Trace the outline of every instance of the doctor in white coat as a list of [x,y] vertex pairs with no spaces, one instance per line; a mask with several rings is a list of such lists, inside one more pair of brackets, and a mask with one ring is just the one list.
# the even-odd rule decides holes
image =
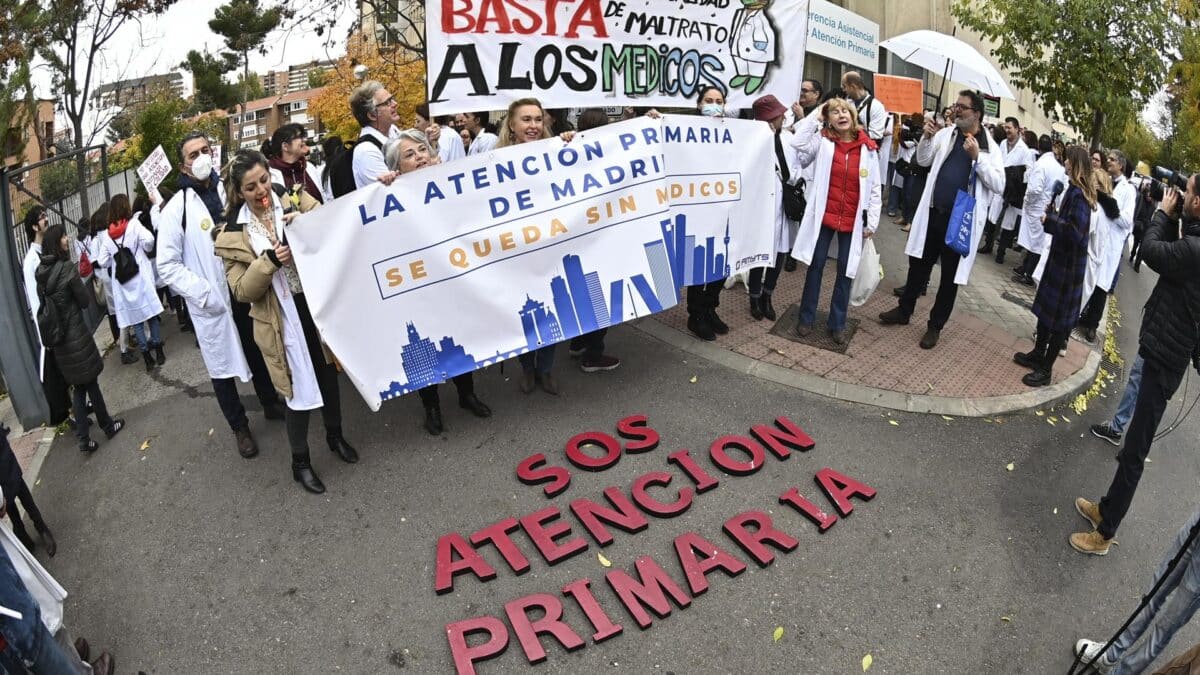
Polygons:
[[728,82],[731,89],[744,88],[747,96],[755,94],[765,83],[768,67],[777,61],[777,43],[774,27],[765,11],[772,0],[741,0],[744,8],[736,11],[733,25],[730,31],[730,51],[735,67],[736,75]]
[[[915,160],[918,165],[932,167],[915,215],[905,249],[910,267],[898,307],[880,314],[879,319],[883,325],[907,325],[914,311],[918,297],[927,285],[934,263],[940,259],[941,279],[926,331],[920,342],[921,348],[930,349],[937,345],[940,334],[954,307],[958,286],[968,283],[989,205],[994,195],[1003,193],[1005,181],[1000,155],[982,127],[983,99],[976,91],[961,91],[953,110],[954,126],[939,130],[931,120],[926,122],[924,135],[918,145]],[[959,191],[971,191],[975,199],[969,249],[966,256],[961,256],[944,243],[952,211]]]
[[[1005,141],[998,144],[998,150],[1002,160],[1006,178],[1006,185],[1011,192],[1019,189],[1019,183],[1028,181],[1028,175],[1036,163],[1036,155],[1024,142],[1019,122],[1015,117],[1007,117],[1003,126]],[[1014,231],[1018,226],[1018,219],[1021,215],[1021,207],[1016,205],[1016,194],[1012,196],[1012,204],[1003,193],[994,195],[989,209],[985,243],[979,253],[991,254],[997,225],[999,230],[999,247],[996,253],[996,262],[1003,265],[1006,249],[1011,246]]]
[[1053,150],[1053,143],[1049,136],[1043,135],[1039,140],[1041,155],[1027,174],[1027,186],[1021,216],[1023,225],[1018,233],[1018,244],[1028,252],[1019,270],[1014,273],[1013,280],[1033,286],[1033,275],[1043,255],[1048,252],[1051,238],[1043,229],[1042,220],[1054,195],[1055,184],[1061,183],[1065,190],[1067,182],[1066,172]]
[[[234,314],[234,308],[222,260],[214,254],[214,238],[225,204],[225,191],[213,169],[209,142],[201,132],[192,132],[185,137],[179,148],[180,166],[180,188],[163,209],[160,220],[157,261],[161,277],[187,304],[196,337],[220,407],[236,438],[239,453],[248,459],[259,451],[250,431],[245,409],[240,399],[235,380],[251,381],[251,368]],[[261,368],[254,367],[255,389],[269,419],[283,419],[283,410],[251,334],[249,339]]]
[[[775,190],[774,243],[775,260],[773,266],[752,268],[748,275],[749,307],[751,316],[756,320],[767,319],[775,322],[777,316],[771,301],[779,275],[792,248],[798,226],[796,222],[788,217],[783,208],[782,185]],[[774,136],[774,159],[776,180],[794,186],[800,178],[800,168],[796,151],[791,134],[781,129],[787,108],[773,95],[766,95],[755,100],[752,106],[756,120],[770,125]]]
[[[1126,242],[1133,229],[1133,218],[1138,198],[1137,191],[1129,179],[1133,168],[1125,154],[1118,150],[1112,150],[1105,160],[1105,167],[1113,183],[1112,197],[1116,202],[1118,214],[1114,217],[1109,217],[1102,208],[1098,213],[1095,223],[1100,252],[1096,260],[1089,258],[1089,281],[1094,281],[1094,288],[1078,322],[1087,342],[1094,342],[1099,323],[1102,318],[1108,294],[1114,289]],[[1085,285],[1084,293],[1088,292],[1090,283]]]
[[825,264],[832,242],[837,238],[838,266],[827,326],[832,339],[839,344],[845,344],[845,328],[851,284],[857,273],[864,240],[870,238],[877,229],[881,210],[881,171],[875,144],[858,124],[857,113],[851,103],[842,99],[833,99],[802,121],[798,128],[796,143],[801,164],[813,168],[814,179],[808,185],[807,206],[792,253],[793,257],[809,265],[796,330],[802,336],[810,334],[815,320]]
[[[117,323],[121,330],[132,326],[148,372],[166,362],[160,331],[162,307],[155,283],[154,268],[148,255],[155,243],[154,235],[141,224],[137,214],[132,214],[129,198],[124,194],[117,194],[110,200],[107,230],[98,233],[96,265],[109,275],[111,280]],[[131,252],[138,273],[122,282],[118,277],[118,254],[123,248]],[[146,333],[146,324],[149,324],[149,339]]]

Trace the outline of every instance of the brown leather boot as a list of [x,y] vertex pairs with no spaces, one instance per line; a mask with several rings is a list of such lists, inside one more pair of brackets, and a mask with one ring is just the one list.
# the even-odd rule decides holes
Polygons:
[[234,430],[236,440],[239,454],[244,458],[252,458],[258,454],[258,448],[254,439],[247,425],[239,429]]

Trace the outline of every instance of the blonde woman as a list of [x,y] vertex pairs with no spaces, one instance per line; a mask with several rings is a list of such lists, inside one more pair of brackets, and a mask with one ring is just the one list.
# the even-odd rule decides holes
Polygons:
[[799,125],[796,143],[801,165],[807,167],[815,164],[814,179],[808,190],[808,207],[801,222],[792,256],[808,265],[796,331],[806,337],[813,329],[825,265],[831,243],[836,238],[838,246],[837,274],[826,327],[833,341],[840,345],[846,342],[845,331],[851,284],[857,271],[864,241],[872,237],[878,226],[882,203],[878,154],[876,145],[859,125],[857,112],[853,104],[845,99],[835,98],[810,115]]

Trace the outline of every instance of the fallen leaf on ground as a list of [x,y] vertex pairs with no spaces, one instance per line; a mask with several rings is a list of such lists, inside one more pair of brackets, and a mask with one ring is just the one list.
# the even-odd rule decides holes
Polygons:
[[1006,622],[1010,622],[1012,621],[1011,617],[1006,616],[1002,616],[1001,618],[1000,616],[1001,621]]
[[899,423],[895,420],[889,420],[889,424],[893,426],[899,426]]
[[1053,514],[1055,514],[1055,516],[1058,512],[1058,509],[1055,507],[1053,510]]
[[776,642],[780,641],[784,634],[784,628],[781,626],[776,627],[773,633],[773,641]]
[[695,383],[698,381],[698,377],[696,376],[692,376],[689,381],[691,383]]
[[140,444],[139,449],[144,452],[150,447],[151,443],[150,439],[146,439]]
[[1062,418],[1062,420],[1066,423],[1070,423],[1070,419],[1064,415]]
[[1040,411],[1035,411],[1035,415],[1041,417],[1045,415],[1044,411],[1038,410]]
[[1052,426],[1056,425],[1055,420],[1052,418],[1047,420],[1048,424],[1052,425]]
[[862,669],[864,673],[872,666],[873,662],[873,658],[871,654],[868,654],[863,657],[862,662]]
[[1011,462],[1006,465],[1007,472],[1008,471],[1013,471],[1015,467],[1015,462]]
[[1056,416],[1052,416],[1048,418],[1048,421],[1052,422],[1052,423],[1057,421],[1058,418]]
[[208,432],[208,436],[210,436],[210,437],[214,434],[215,430],[215,428],[210,428],[210,430]]
[[942,415],[942,419],[948,421],[953,421],[954,418],[950,416],[944,415]]
[[599,562],[602,566],[607,568],[612,566],[612,562],[603,555],[604,554],[597,553],[597,557]]

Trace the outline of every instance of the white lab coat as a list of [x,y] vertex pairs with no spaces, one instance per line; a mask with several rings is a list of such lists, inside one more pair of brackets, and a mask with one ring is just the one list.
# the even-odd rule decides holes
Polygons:
[[[797,222],[787,217],[783,209],[783,202],[782,189],[775,189],[775,214],[774,233],[775,249],[776,253],[787,253],[791,251],[799,226]],[[793,135],[786,131],[781,131],[780,136],[784,157],[788,164],[789,178],[789,184],[795,185],[801,176],[799,157],[793,143]],[[773,150],[771,155],[775,158],[776,180],[780,180],[782,176],[777,157]]]
[[[163,309],[157,294],[152,267],[147,253],[154,245],[153,235],[142,225],[135,215],[128,221],[124,235],[113,241],[107,231],[98,233],[97,258],[94,262],[110,276],[118,326],[124,328],[142,323],[161,314]],[[123,284],[117,281],[115,274],[115,256],[118,250],[118,243],[130,250],[140,272]]]
[[775,62],[777,58],[777,49],[775,32],[764,10],[738,9],[735,14],[731,35],[730,48],[737,75],[759,77],[765,77],[768,65]]
[[[1025,171],[1023,175],[1027,183],[1029,171],[1035,166],[1036,156],[1020,138],[1012,150],[1008,149],[1007,140],[998,144],[1003,167],[1025,166]],[[1005,208],[1003,193],[995,194],[991,202],[988,217],[989,222],[998,222],[1003,230],[1010,231],[1016,227],[1017,218],[1021,213],[1020,209],[1012,207]]]
[[860,126],[866,130],[869,137],[881,144],[885,136],[891,136],[891,118],[888,114],[885,106],[873,95],[868,93],[861,106],[856,102],[855,106],[858,111]]
[[1110,292],[1117,268],[1123,256],[1125,243],[1133,228],[1133,216],[1137,199],[1137,189],[1123,176],[1116,179],[1112,195],[1118,204],[1119,214],[1117,218],[1111,219],[1104,214],[1102,209],[1098,209],[1097,224],[1101,239],[1099,243],[1101,248],[1094,276],[1096,286]]
[[[148,212],[150,220],[150,227],[153,234],[157,237],[161,212],[157,205],[151,205]],[[159,289],[166,287],[166,283],[162,279],[157,267],[157,257],[150,258],[156,288]]]
[[[206,206],[193,188],[177,192],[168,203],[161,214],[157,257],[160,273],[175,294],[182,296],[187,303],[193,326],[209,376],[214,379],[238,378],[245,382],[251,381],[251,374],[242,349],[239,335],[232,315],[230,294],[222,260],[215,255],[212,234],[215,226]],[[224,187],[218,185],[222,203],[225,199]],[[185,209],[187,217],[186,230],[182,227]]]
[[[278,268],[272,276],[271,282],[272,290],[276,295],[281,309],[284,350],[292,385],[292,397],[285,400],[289,409],[299,411],[318,409],[324,405],[316,379],[315,369],[305,339],[303,328],[293,295],[289,288],[283,268]],[[264,251],[273,249],[269,240],[250,227],[253,216],[248,205],[244,204],[238,215],[238,222],[244,226],[252,249],[256,255],[261,255]],[[282,206],[272,192],[271,197],[274,214],[273,219],[276,237],[281,240],[285,237]],[[316,358],[324,359],[324,353],[318,354]]]
[[1026,173],[1027,188],[1023,203],[1022,214],[1022,226],[1018,234],[1018,244],[1028,251],[1042,253],[1048,250],[1051,237],[1044,232],[1042,220],[1052,198],[1055,183],[1061,182],[1065,189],[1067,182],[1065,170],[1057,160],[1052,152],[1048,152],[1037,159],[1032,169]]
[[462,158],[467,156],[461,137],[455,129],[443,125],[440,129],[440,135],[438,141],[438,146],[439,158],[442,163]]
[[468,156],[472,156],[485,153],[494,149],[498,143],[498,136],[482,129],[472,142],[468,151]]
[[[933,194],[942,165],[949,153],[953,142],[963,143],[956,127],[951,126],[940,130],[930,139],[923,138],[918,144],[916,155],[916,164],[932,167],[911,226],[905,250],[907,256],[919,258],[923,256],[928,226],[929,212]],[[976,183],[974,195],[976,199],[970,249],[968,254],[959,263],[955,279],[955,284],[964,285],[968,283],[979,243],[982,237],[989,205],[994,195],[1003,193],[1005,180],[1000,157],[992,139],[988,139],[987,151],[981,146],[976,168]]]
[[113,283],[108,270],[100,268],[97,261],[99,260],[101,239],[99,234],[88,234],[84,240],[84,245],[94,266],[94,277],[99,280],[105,299],[107,315],[115,316],[116,310],[116,303],[113,293]]
[[[835,157],[835,143],[820,133],[820,125],[816,118],[810,115],[799,126],[797,137],[799,160],[805,166],[814,166],[815,179],[809,183],[807,193],[807,206],[791,256],[811,265],[827,204],[830,178]],[[864,228],[873,234],[877,229],[882,205],[881,196],[882,177],[879,168],[878,153],[865,146],[861,149],[859,177],[859,198],[846,268],[848,278],[854,279],[860,263]]]
[[[26,297],[35,329],[37,325],[37,314],[40,309],[41,304],[36,281],[36,271],[39,265],[42,252],[42,245],[32,241],[22,263],[22,271]],[[44,362],[45,350],[40,334],[40,330],[34,330],[35,336],[38,342],[39,352],[39,377],[41,377],[40,370]]]

